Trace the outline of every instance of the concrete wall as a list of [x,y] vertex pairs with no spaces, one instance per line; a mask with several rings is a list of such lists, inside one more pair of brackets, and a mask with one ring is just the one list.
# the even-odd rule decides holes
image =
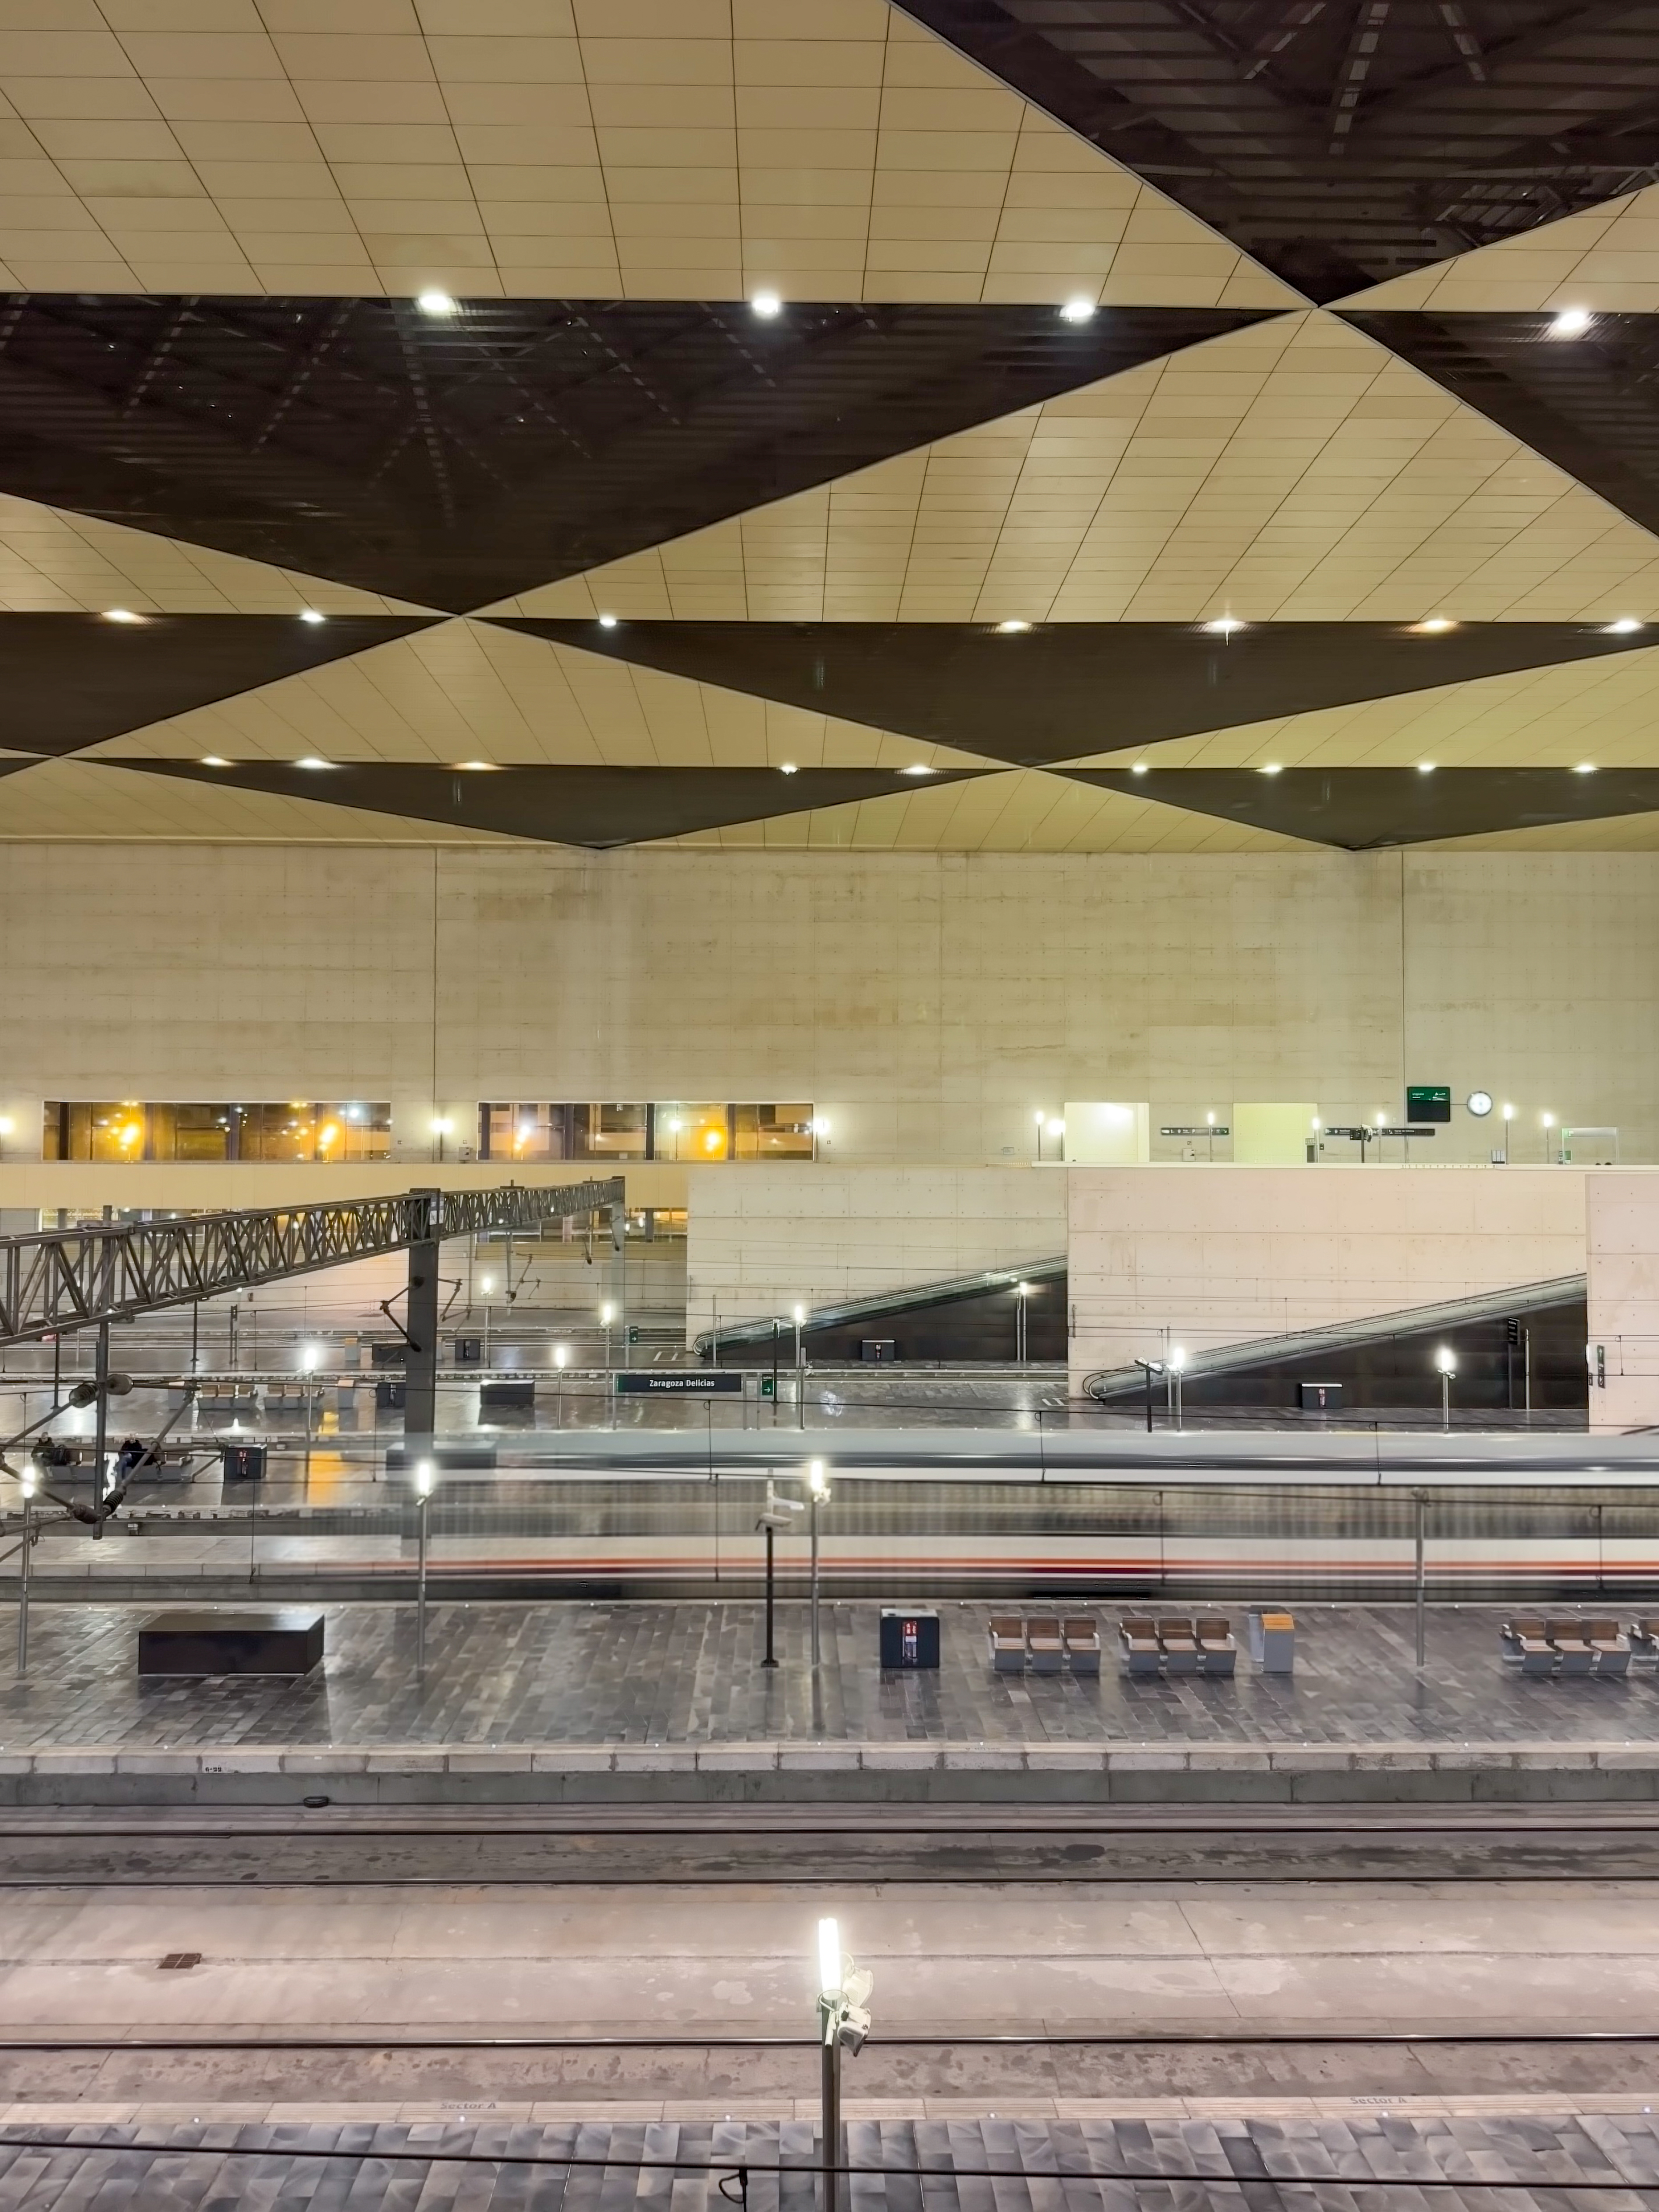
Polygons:
[[[1373,1165],[1363,1168],[1252,1167],[1074,1170],[1068,1175],[1069,1295],[1073,1312],[1073,1378],[1181,1346],[1190,1355],[1255,1338],[1575,1273],[1585,1267],[1585,1192],[1586,1173],[1569,1167],[1428,1170]],[[1659,1177],[1623,1179],[1651,1184],[1659,1204]]]
[[1659,1176],[1605,1172],[1586,1178],[1587,1334],[1593,1364],[1599,1348],[1601,1363],[1590,1366],[1589,1424],[1594,1429],[1621,1430],[1659,1425]]
[[[537,848],[7,845],[0,877],[0,1107],[9,1159],[33,1145],[41,1097],[390,1098],[410,1158],[428,1151],[434,1110],[453,1115],[459,1141],[478,1098],[810,1100],[829,1121],[831,1162],[1027,1162],[1036,1108],[1058,1115],[1065,1099],[1151,1101],[1154,1158],[1182,1150],[1155,1132],[1244,1100],[1314,1100],[1328,1124],[1400,1110],[1407,1079],[1515,1099],[1516,1157],[1542,1157],[1538,1115],[1620,1127],[1626,1159],[1659,1158],[1659,872],[1648,854],[1450,853],[1216,856],[1008,856],[656,850],[588,855]],[[1499,1132],[1460,1109],[1429,1156],[1483,1160]]]
[[1058,1168],[940,1170],[836,1169],[817,1165],[744,1174],[708,1168],[690,1170],[688,1212],[688,1332],[693,1336],[710,1328],[716,1301],[723,1322],[790,1315],[797,1301],[810,1308],[989,1269],[1010,1268],[1057,1255],[1066,1248],[1066,1171]]

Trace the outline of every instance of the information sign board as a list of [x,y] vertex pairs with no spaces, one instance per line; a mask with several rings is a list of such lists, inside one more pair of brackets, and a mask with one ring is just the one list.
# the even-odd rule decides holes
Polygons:
[[727,1370],[665,1369],[644,1370],[619,1370],[615,1376],[615,1387],[618,1395],[740,1395],[744,1387],[741,1371]]

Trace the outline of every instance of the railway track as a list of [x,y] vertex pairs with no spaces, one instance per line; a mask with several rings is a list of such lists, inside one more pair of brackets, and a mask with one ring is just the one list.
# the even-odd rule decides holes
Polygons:
[[1659,1805],[1455,1807],[1007,1808],[710,1805],[681,1808],[307,1808],[9,1809],[0,1812],[0,1890],[83,1887],[240,1887],[795,1882],[820,1881],[925,1883],[1659,1879]]

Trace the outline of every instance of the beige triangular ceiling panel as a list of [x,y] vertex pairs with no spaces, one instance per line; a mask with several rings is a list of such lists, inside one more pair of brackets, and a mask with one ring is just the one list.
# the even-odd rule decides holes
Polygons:
[[443,827],[318,803],[180,781],[66,758],[0,778],[0,839],[199,840],[218,842],[343,842],[420,844],[504,842],[480,832],[451,832]]
[[1272,620],[1589,619],[1659,614],[1659,541],[1436,383],[1332,314],[1310,311],[1235,332],[542,592],[524,594],[503,612],[685,619],[932,621]]
[[136,613],[365,614],[422,611],[407,602],[20,497],[0,495],[0,612],[103,612],[116,608]]
[[0,207],[0,254],[15,286],[37,292],[357,295],[441,289],[457,295],[738,300],[769,287],[800,300],[1059,301],[1075,292],[1111,301],[1279,307],[1297,296],[1214,233],[880,0],[769,0],[761,7],[641,10],[481,8],[421,31],[409,9],[362,11],[307,11],[302,31],[249,15],[228,48],[174,19],[62,34],[46,53],[25,33],[0,74],[19,120],[8,125],[15,192]]
[[1522,312],[1577,307],[1610,313],[1659,313],[1659,185],[1649,187],[1352,295],[1344,305],[1364,310],[1431,310],[1435,312]]
[[483,623],[454,620],[405,640],[122,735],[94,750],[181,758],[381,760],[447,764],[477,761],[493,765],[560,763],[635,767],[948,768],[978,764],[973,755],[672,676],[627,666]]
[[[1402,767],[1406,766],[1574,768],[1583,763],[1612,768],[1659,766],[1659,647],[1601,660],[1526,671],[1251,724],[1148,747],[1143,755],[1155,767]],[[1143,756],[1129,747],[1073,764],[1121,766]]]

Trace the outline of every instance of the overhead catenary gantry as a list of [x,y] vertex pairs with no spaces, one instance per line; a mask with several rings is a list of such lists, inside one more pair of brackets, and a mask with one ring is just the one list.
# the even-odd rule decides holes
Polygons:
[[424,1188],[390,1196],[262,1209],[208,1212],[143,1223],[102,1223],[0,1238],[0,1346],[21,1342],[140,1315],[365,1259],[483,1231],[533,1231],[548,1220],[580,1218],[623,1206],[623,1179],[611,1177],[542,1188],[517,1185],[460,1191]]

